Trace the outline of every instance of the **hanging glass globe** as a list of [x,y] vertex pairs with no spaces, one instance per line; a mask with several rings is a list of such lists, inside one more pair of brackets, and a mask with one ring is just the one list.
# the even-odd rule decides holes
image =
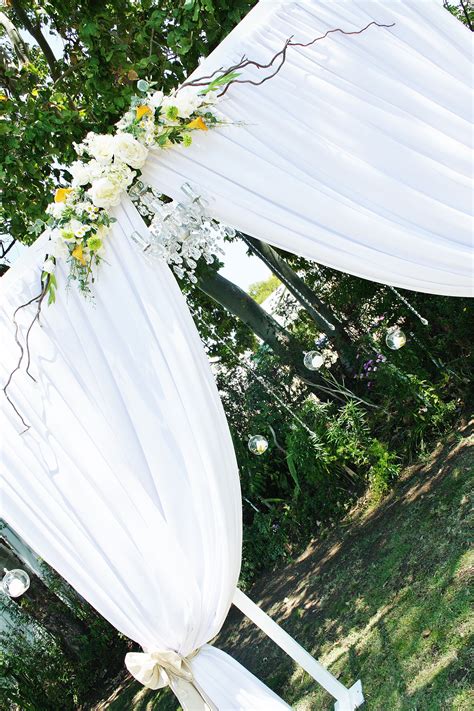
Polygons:
[[305,354],[304,359],[304,364],[307,369],[314,371],[320,369],[324,364],[324,357],[317,351],[310,351]]
[[385,341],[388,348],[392,350],[398,350],[403,347],[406,343],[406,337],[404,333],[399,327],[394,327],[389,329],[386,335]]
[[1,582],[1,586],[6,594],[13,598],[19,597],[27,591],[30,585],[30,579],[28,574],[24,571],[20,569],[14,569],[9,571],[5,569],[5,574]]
[[260,435],[256,435],[249,438],[248,447],[252,453],[257,455],[261,455],[265,453],[268,447],[268,441],[264,436]]

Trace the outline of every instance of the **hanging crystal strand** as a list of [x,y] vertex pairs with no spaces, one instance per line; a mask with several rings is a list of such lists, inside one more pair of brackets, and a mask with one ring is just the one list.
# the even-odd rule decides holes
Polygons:
[[265,378],[256,374],[254,370],[244,361],[240,357],[229,344],[216,333],[214,327],[207,324],[201,318],[193,309],[188,301],[188,307],[192,315],[196,319],[206,328],[210,329],[213,337],[227,349],[241,366],[245,368],[250,375],[259,382],[269,395],[274,398],[309,435],[317,441],[318,435],[306,425],[306,424],[279,396]]
[[290,283],[289,281],[275,265],[271,263],[263,253],[249,241],[243,233],[237,232],[238,236],[248,245],[251,250],[257,254],[273,273],[277,275],[284,285],[285,284],[290,291],[294,291],[302,302],[312,310],[316,312],[321,320],[326,323],[328,328],[333,331],[335,330],[335,326],[324,317],[295,286]]
[[193,284],[198,283],[194,273],[198,261],[202,256],[208,264],[212,264],[217,254],[224,254],[220,244],[224,236],[234,236],[236,231],[219,223],[207,215],[208,203],[187,182],[180,187],[186,199],[181,202],[174,200],[164,202],[156,192],[141,183],[133,196],[141,214],[152,218],[149,226],[150,246],[147,254],[164,260],[181,280],[186,275]]
[[393,287],[387,284],[387,288],[391,290],[396,296],[400,300],[404,303],[407,307],[420,321],[425,327],[429,324],[428,320],[421,316],[421,315],[408,301],[408,300]]
[[412,339],[418,346],[427,356],[436,367],[438,370],[443,368],[451,372],[455,375],[451,370],[447,368],[445,364],[440,360],[435,359],[430,352],[422,342],[417,338],[413,332],[408,333]]

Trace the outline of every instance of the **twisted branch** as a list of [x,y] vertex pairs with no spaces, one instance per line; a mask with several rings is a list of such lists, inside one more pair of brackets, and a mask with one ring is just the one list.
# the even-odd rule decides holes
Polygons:
[[[20,370],[25,351],[27,355],[26,373],[33,381],[37,382],[29,371],[31,360],[31,355],[29,345],[29,340],[31,331],[34,325],[39,319],[43,301],[48,291],[50,275],[42,283],[42,287],[40,293],[30,299],[30,300],[16,308],[12,317],[15,327],[14,339],[20,350],[20,355],[16,366],[11,372],[3,389],[6,398],[25,428],[20,434],[24,434],[30,427],[26,422],[10,397],[7,391],[16,372]],[[37,302],[37,307],[33,318],[27,329],[25,339],[25,345],[22,344],[19,338],[20,327],[17,318],[18,312],[36,302]]]
[[306,43],[294,42],[292,36],[287,39],[282,49],[277,52],[267,64],[262,64],[254,60],[250,60],[244,55],[239,62],[226,69],[220,68],[211,74],[194,79],[183,83],[180,87],[191,86],[207,86],[209,82],[215,75],[220,73],[221,76],[245,69],[249,66],[253,66],[260,70],[271,69],[279,59],[280,60],[276,67],[272,73],[259,80],[241,79],[236,78],[229,81],[218,95],[219,98],[224,95],[233,84],[237,83],[258,86],[271,79],[279,73],[285,63],[287,56],[288,47],[309,47],[324,39],[329,35],[336,32],[345,35],[358,35],[366,31],[369,27],[374,26],[382,28],[392,28],[396,23],[386,24],[379,23],[375,21],[371,21],[362,29],[355,31],[346,31],[340,28],[331,29],[324,34]]

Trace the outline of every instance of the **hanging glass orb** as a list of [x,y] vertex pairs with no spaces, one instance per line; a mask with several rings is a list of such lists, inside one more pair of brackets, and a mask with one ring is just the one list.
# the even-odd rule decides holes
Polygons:
[[265,453],[268,447],[268,441],[264,436],[260,435],[256,435],[249,438],[248,447],[251,452],[256,455],[261,455]]
[[6,594],[13,598],[19,597],[26,592],[30,585],[30,577],[26,572],[20,569],[14,569],[9,571],[5,569],[5,574],[1,582],[1,586]]
[[314,371],[320,369],[324,364],[324,357],[317,351],[310,351],[305,354],[304,359],[304,364],[307,369]]
[[403,347],[406,343],[406,337],[404,333],[399,327],[394,327],[389,329],[386,335],[385,341],[388,348],[392,350],[398,350]]

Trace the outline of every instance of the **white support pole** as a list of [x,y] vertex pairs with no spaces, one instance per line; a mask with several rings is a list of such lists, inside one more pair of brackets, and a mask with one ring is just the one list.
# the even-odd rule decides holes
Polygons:
[[307,672],[330,694],[336,699],[335,711],[353,711],[363,704],[364,700],[361,681],[357,681],[349,690],[322,665],[305,650],[268,615],[240,590],[236,589],[233,599],[233,604],[240,610]]

